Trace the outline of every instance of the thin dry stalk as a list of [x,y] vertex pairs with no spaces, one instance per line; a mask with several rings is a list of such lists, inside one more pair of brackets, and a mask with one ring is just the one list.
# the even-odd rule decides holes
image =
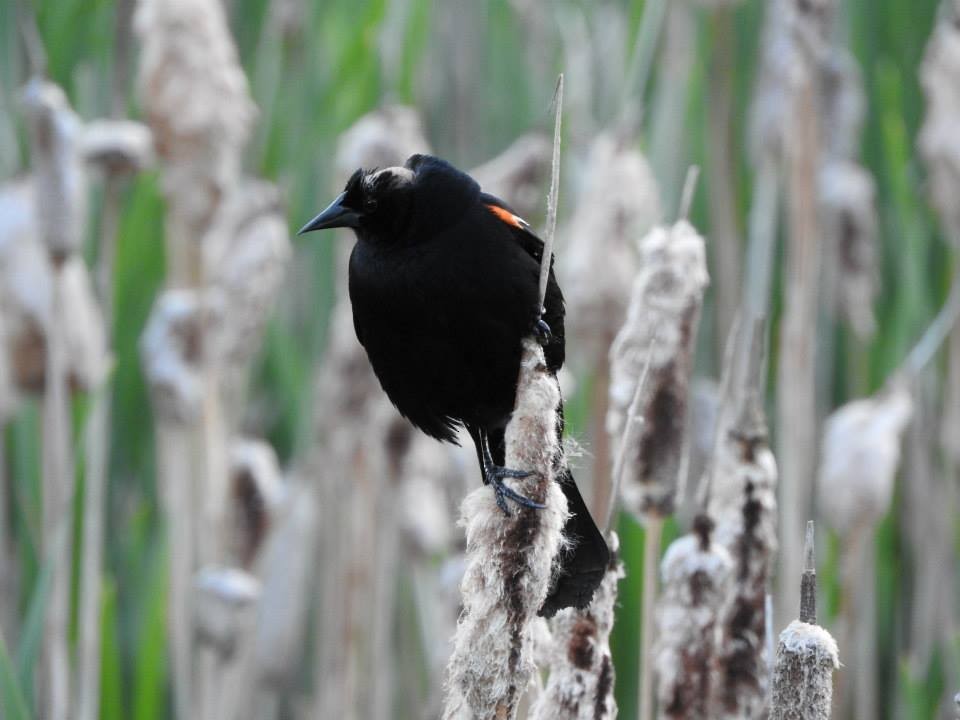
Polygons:
[[655,625],[654,618],[657,595],[658,566],[660,555],[660,542],[664,519],[658,516],[651,516],[645,525],[644,544],[644,563],[641,620],[640,655],[640,681],[638,685],[638,703],[640,720],[652,720],[655,703],[653,688],[654,684],[654,661],[653,654]]
[[589,607],[583,610],[567,609],[560,611],[551,623],[552,637],[549,649],[549,681],[532,709],[531,716],[534,720],[613,720],[617,714],[614,690],[614,670],[608,638],[613,626],[618,584],[625,572],[617,554],[619,542],[615,533],[611,533],[609,543],[611,550],[611,563]]
[[462,514],[467,534],[466,568],[461,585],[464,609],[458,624],[448,674],[444,719],[490,717],[510,720],[516,716],[518,703],[533,672],[531,625],[548,592],[552,560],[563,545],[562,530],[567,514],[565,497],[554,479],[560,449],[557,437],[557,409],[560,399],[556,380],[545,368],[541,347],[534,340],[525,340],[516,407],[506,433],[506,465],[533,473],[513,484],[516,491],[547,506],[543,509],[516,507],[507,516],[498,508],[490,488],[481,487],[464,498]]
[[555,117],[551,169],[551,179],[547,202],[547,213],[543,238],[544,245],[540,271],[538,301],[538,307],[542,308],[544,303],[550,271],[553,265],[553,249],[557,217],[560,173],[560,155],[564,76],[562,72],[558,77],[554,99],[555,109]]

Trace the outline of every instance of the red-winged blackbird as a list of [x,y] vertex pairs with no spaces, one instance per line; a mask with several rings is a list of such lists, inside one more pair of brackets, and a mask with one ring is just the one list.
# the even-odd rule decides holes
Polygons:
[[[334,202],[299,232],[350,226],[358,236],[349,261],[349,289],[356,333],[384,390],[401,413],[420,429],[441,441],[456,442],[456,429],[462,424],[473,438],[485,483],[493,485],[499,506],[507,512],[506,498],[525,506],[541,507],[508,488],[502,478],[523,475],[504,467],[504,429],[513,411],[523,338],[535,333],[542,341],[548,370],[555,373],[565,361],[564,300],[551,268],[543,310],[539,309],[538,285],[543,243],[503,201],[482,192],[478,182],[441,159],[425,155],[412,155],[403,166],[371,171],[356,170]],[[585,607],[602,578],[610,556],[604,540],[592,519],[568,469],[558,476],[572,514],[563,531],[573,546],[560,559],[560,573],[540,613],[549,616],[562,607]]]

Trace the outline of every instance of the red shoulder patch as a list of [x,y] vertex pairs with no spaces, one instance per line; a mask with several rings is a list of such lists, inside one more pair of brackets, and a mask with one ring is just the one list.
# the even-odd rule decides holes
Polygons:
[[496,205],[489,204],[485,206],[497,217],[502,221],[511,226],[521,229],[525,229],[529,228],[529,224],[524,220],[505,209]]

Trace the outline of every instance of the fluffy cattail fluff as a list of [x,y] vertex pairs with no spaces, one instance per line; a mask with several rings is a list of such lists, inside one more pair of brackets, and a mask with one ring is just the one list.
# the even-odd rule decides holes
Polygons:
[[[45,385],[47,333],[51,325],[53,288],[50,266],[40,240],[34,208],[35,189],[30,183],[18,182],[0,188],[0,304],[4,317],[0,351],[4,354],[12,393],[17,395],[42,391]],[[106,331],[87,268],[81,259],[74,257],[65,261],[61,273],[61,289],[66,318],[58,324],[63,332],[69,384],[73,390],[90,391],[100,383],[108,370],[110,362],[106,341]],[[11,393],[8,404],[16,400]]]
[[821,94],[822,135],[826,153],[833,158],[846,160],[858,157],[866,106],[866,102],[860,70],[856,60],[850,51],[844,48],[832,47],[821,66],[820,79]]
[[832,259],[828,264],[836,273],[836,303],[858,336],[864,339],[871,337],[877,328],[872,305],[877,292],[877,222],[875,206],[875,185],[870,172],[856,162],[843,160],[829,160],[821,167],[819,179],[819,199],[822,225]]
[[229,657],[234,651],[260,595],[260,582],[253,576],[244,571],[232,568],[209,566],[199,571],[194,581],[194,621],[198,639],[214,647],[223,657]]
[[531,133],[522,136],[516,140],[503,152],[470,172],[485,191],[499,197],[511,205],[520,216],[532,221],[534,215],[541,210],[545,183],[548,179],[551,165],[552,149],[550,141],[541,134]]
[[248,438],[234,438],[228,448],[228,471],[231,499],[230,511],[233,516],[228,524],[232,534],[232,558],[244,567],[249,568],[260,548],[270,528],[273,517],[286,495],[286,491],[275,451],[269,444],[261,440]]
[[623,323],[638,265],[637,241],[659,221],[661,213],[659,195],[651,168],[640,151],[609,133],[603,133],[593,141],[582,175],[583,187],[579,193],[573,218],[565,231],[566,249],[561,255],[560,270],[563,276],[568,318],[568,334],[579,339],[577,345],[587,361],[593,362],[598,353],[605,353],[612,339]]
[[263,330],[282,282],[291,252],[288,229],[282,211],[277,189],[272,184],[250,180],[231,191],[219,208],[211,227],[204,239],[204,258],[208,280],[229,312],[225,314],[217,333],[216,354],[227,370],[242,377],[260,345]]
[[461,585],[463,611],[458,622],[446,685],[444,719],[500,718],[510,720],[516,717],[518,703],[533,672],[530,626],[549,590],[552,562],[563,543],[562,530],[567,514],[566,499],[553,478],[560,450],[557,437],[559,393],[555,378],[546,371],[541,347],[530,338],[524,342],[515,409],[506,430],[506,466],[533,472],[511,486],[524,496],[547,505],[543,510],[511,505],[509,515],[504,514],[497,505],[492,487],[482,487],[470,493],[462,504],[462,519],[467,535],[466,566]]
[[610,632],[613,625],[619,579],[624,578],[624,570],[617,553],[619,540],[613,532],[610,537],[611,560],[604,577],[590,605],[582,610],[569,608],[559,612],[552,621],[552,640],[548,646],[548,658],[550,673],[547,685],[530,714],[536,720],[613,720],[618,713],[614,696],[614,670],[609,643]]
[[109,120],[101,119],[90,122],[84,127],[80,148],[81,153],[88,164],[109,175],[132,175],[152,165],[154,158],[152,134],[147,126],[139,122],[127,120]]
[[202,353],[205,323],[214,320],[215,312],[203,299],[203,295],[195,291],[174,289],[163,292],[155,301],[140,342],[140,348],[145,374],[155,411],[160,418],[168,422],[181,423],[193,421],[199,414],[203,400]]
[[134,25],[141,44],[140,93],[157,152],[163,162],[163,186],[166,195],[176,207],[174,214],[184,226],[177,229],[197,241],[208,224],[222,196],[239,175],[242,151],[255,116],[255,108],[249,96],[246,78],[240,65],[222,4],[219,0],[139,0]]
[[639,518],[649,514],[663,517],[672,513],[684,452],[689,380],[704,289],[708,283],[704,240],[688,222],[682,220],[671,226],[657,226],[640,242],[641,268],[634,282],[627,317],[610,350],[611,366],[610,401],[606,427],[614,440],[614,457],[618,453],[628,411],[645,367],[649,374],[640,392],[639,410],[644,422],[635,437],[628,438],[620,490],[625,508]]
[[821,626],[793,620],[779,636],[773,678],[771,720],[828,720],[831,716],[833,671],[839,668],[839,658],[838,647],[832,636]]
[[833,529],[844,534],[864,524],[871,525],[881,519],[889,509],[900,458],[901,438],[912,416],[913,404],[908,388],[897,384],[873,397],[852,401],[833,412],[824,425],[821,463],[818,478],[821,513]]
[[768,679],[764,652],[766,632],[765,602],[777,547],[776,462],[768,444],[765,424],[757,401],[746,403],[746,409],[732,427],[724,431],[714,461],[708,513],[716,522],[714,541],[727,549],[734,561],[732,596],[722,613],[720,650],[717,662],[717,674],[711,686],[711,718],[759,718],[765,702]]
[[719,650],[720,630],[723,609],[732,589],[734,562],[728,550],[711,539],[713,523],[706,515],[700,515],[695,520],[693,532],[674,541],[667,550],[661,563],[662,591],[658,606],[657,638],[654,657],[658,675],[658,696],[660,717],[693,720],[710,716],[710,700],[713,669]]
[[68,255],[78,251],[84,238],[86,203],[86,186],[84,169],[79,148],[82,125],[81,121],[71,108],[63,91],[58,86],[35,77],[23,90],[22,99],[31,139],[31,158],[35,219],[39,237],[54,260],[59,263]]
[[960,135],[957,131],[956,119],[960,116],[960,3],[955,0],[945,0],[940,9],[939,17],[927,46],[920,72],[920,79],[927,101],[925,118],[919,133],[918,145],[928,170],[930,191],[933,202],[953,242],[960,242],[960,205],[955,201],[960,193]]
[[344,180],[358,168],[388,167],[402,164],[411,154],[430,152],[430,146],[424,134],[422,122],[418,113],[414,108],[400,105],[392,105],[378,109],[363,116],[338,138],[335,164],[340,179]]

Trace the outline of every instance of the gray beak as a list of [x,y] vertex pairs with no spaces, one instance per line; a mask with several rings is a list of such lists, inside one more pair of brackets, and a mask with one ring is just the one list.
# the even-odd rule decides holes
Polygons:
[[343,227],[357,228],[361,215],[354,210],[342,204],[346,193],[341,193],[329,206],[300,229],[298,235],[318,230]]

